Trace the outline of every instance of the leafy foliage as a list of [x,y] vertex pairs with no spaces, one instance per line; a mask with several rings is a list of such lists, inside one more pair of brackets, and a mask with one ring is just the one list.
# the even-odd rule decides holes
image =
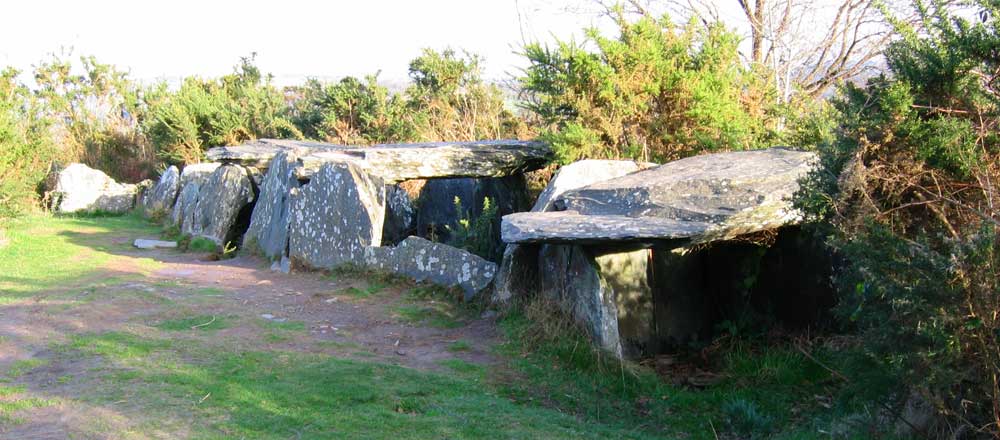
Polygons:
[[309,80],[302,88],[293,88],[293,92],[298,95],[294,105],[294,122],[306,137],[337,143],[350,144],[367,144],[410,141],[417,138],[416,128],[409,119],[405,104],[398,95],[392,95],[387,88],[378,84],[376,76],[369,76],[363,81],[353,77],[347,77],[334,84],[324,84],[314,79]]
[[[986,437],[1000,434],[1000,323],[996,312],[1000,307],[1000,243],[997,236],[1000,197],[997,192],[1000,113],[1000,94],[997,89],[1000,61],[995,48],[1000,47],[1000,4],[985,0],[970,3],[978,13],[973,20],[942,2],[914,3],[923,23],[918,29],[896,22],[901,37],[886,53],[892,74],[871,79],[865,88],[847,85],[836,105],[841,113],[841,129],[836,142],[822,149],[825,169],[809,182],[810,192],[799,201],[810,213],[831,219],[833,244],[849,262],[837,278],[843,295],[838,313],[862,333],[867,350],[880,375],[917,390],[956,426]],[[893,398],[904,399],[907,393],[897,393]]]
[[560,160],[565,163],[584,158],[628,158],[658,161],[667,161],[706,151],[751,149],[770,146],[779,139],[780,111],[773,86],[762,80],[765,76],[744,67],[738,56],[738,36],[717,24],[707,28],[694,22],[678,27],[667,16],[657,20],[647,17],[629,23],[619,9],[617,20],[620,36],[609,39],[593,28],[587,32],[588,40],[597,50],[593,52],[574,42],[560,42],[553,48],[531,43],[524,48],[530,64],[522,81],[523,89],[532,95],[526,107],[549,128],[541,135],[556,148]]
[[254,64],[253,56],[243,58],[232,74],[217,79],[209,80],[193,77],[186,78],[178,91],[170,92],[164,82],[149,90],[146,100],[149,107],[149,117],[144,122],[144,128],[160,156],[168,162],[177,164],[194,163],[200,162],[206,149],[214,146],[239,144],[248,140],[267,137],[288,138],[301,138],[302,134],[288,116],[289,111],[282,93],[270,83],[270,76],[265,77]]
[[22,211],[30,204],[35,192],[35,185],[43,178],[51,160],[56,157],[57,152],[47,135],[48,121],[40,117],[36,111],[37,101],[32,97],[28,88],[16,81],[18,71],[9,68],[0,72],[0,218],[14,215]]

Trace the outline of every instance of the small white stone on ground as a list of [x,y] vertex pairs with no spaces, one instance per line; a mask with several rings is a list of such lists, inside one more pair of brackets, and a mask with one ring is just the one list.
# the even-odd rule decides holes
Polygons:
[[171,241],[165,241],[149,239],[136,239],[133,244],[135,248],[144,249],[169,248],[176,248],[178,243]]

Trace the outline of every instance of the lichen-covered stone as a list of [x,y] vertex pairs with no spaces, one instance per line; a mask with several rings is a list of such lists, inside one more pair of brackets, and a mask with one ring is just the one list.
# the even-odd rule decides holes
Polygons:
[[199,198],[201,183],[197,181],[191,181],[182,187],[171,211],[170,219],[172,224],[178,228],[178,230],[183,230],[184,224],[189,221],[193,217],[194,209],[197,205]]
[[289,255],[295,263],[314,268],[330,269],[346,264],[364,264],[366,247],[381,245],[386,211],[386,185],[380,178],[370,175],[353,163],[328,163],[312,176],[310,183],[300,188],[293,198],[289,247]]
[[619,215],[582,215],[574,211],[539,212],[519,213],[508,215],[503,218],[502,231],[503,240],[508,243],[556,243],[589,245],[607,243],[652,243],[696,237],[703,235],[714,225],[710,223],[653,217],[631,217]]
[[163,173],[155,185],[147,191],[145,197],[143,197],[143,207],[147,215],[165,212],[172,210],[180,189],[180,170],[175,166],[169,166]]
[[[586,186],[598,182],[622,176],[654,165],[652,164],[642,164],[632,161],[594,160],[583,160],[561,167],[548,183],[536,201],[530,212],[546,212],[554,209],[554,201],[566,191]],[[513,297],[524,297],[538,287],[538,246],[513,244],[507,244],[496,278],[493,299],[494,303],[505,303]]]
[[595,344],[602,349],[620,358],[624,352],[619,331],[618,313],[613,286],[601,275],[600,268],[592,255],[584,247],[561,245],[546,245],[541,247],[540,256],[540,282],[538,289],[544,297],[558,304],[569,313],[587,330]]
[[97,212],[124,213],[134,208],[138,191],[136,184],[120,184],[104,173],[79,163],[74,163],[58,171],[48,179],[54,183],[52,190],[48,195],[53,210],[60,213]]
[[180,181],[180,188],[182,189],[190,183],[204,184],[209,178],[222,164],[217,162],[212,162],[210,163],[206,163],[192,164],[184,166],[181,172]]
[[282,151],[275,156],[260,186],[260,193],[252,214],[249,227],[245,235],[244,242],[245,247],[272,260],[277,260],[287,255],[289,232],[291,217],[292,191],[301,186],[294,173],[294,169],[297,165],[297,157],[293,151]]
[[394,247],[370,247],[366,249],[365,265],[370,268],[407,276],[419,281],[427,281],[447,287],[459,287],[464,291],[466,300],[470,300],[479,292],[489,286],[496,272],[496,264],[463,250],[439,243],[435,243],[419,237],[410,236]]
[[247,171],[242,167],[235,165],[225,165],[217,168],[198,190],[198,198],[190,217],[183,220],[182,231],[193,236],[207,238],[221,245],[225,245],[237,238],[233,229],[241,212],[255,200],[253,186]]
[[402,188],[398,185],[389,185],[387,188],[387,210],[383,233],[383,244],[396,244],[416,232],[416,209],[407,191]]
[[352,162],[389,183],[418,179],[458,177],[499,177],[517,174],[541,168],[553,159],[553,153],[547,144],[533,141],[501,140],[468,142],[403,144],[385,144],[363,147],[288,140],[261,139],[238,146],[217,147],[209,149],[207,156],[210,160],[266,169],[279,152],[292,150],[301,157],[304,166],[300,171],[300,177],[305,178],[328,162]]
[[[479,218],[485,210],[485,202],[488,198],[491,206],[496,208],[497,216],[494,223],[495,236],[488,238],[500,244],[499,226],[501,216],[527,210],[530,206],[527,184],[523,174],[498,178],[453,178],[428,180],[421,188],[416,203],[420,207],[416,214],[416,235],[439,242],[451,243],[453,232],[459,229],[461,221]],[[460,204],[462,212],[458,210]]]

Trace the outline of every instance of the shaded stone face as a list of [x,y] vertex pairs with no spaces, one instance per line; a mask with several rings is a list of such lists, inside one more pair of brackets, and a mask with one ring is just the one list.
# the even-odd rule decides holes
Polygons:
[[101,171],[90,168],[83,164],[73,163],[59,171],[49,179],[55,182],[54,187],[48,196],[53,203],[53,210],[60,213],[97,212],[125,213],[133,208],[138,190],[136,185],[119,183]]
[[460,287],[465,293],[465,300],[471,300],[475,294],[489,286],[496,272],[496,264],[463,250],[446,245],[411,236],[402,241],[397,247],[369,247],[366,251],[365,264],[369,267],[380,270],[408,276],[417,281],[427,281],[447,287]]
[[[583,160],[561,167],[549,182],[536,201],[530,212],[547,212],[555,209],[554,201],[566,191],[586,186],[598,182],[626,175],[653,164],[639,164],[633,161]],[[538,246],[528,245],[509,244],[505,249],[496,280],[493,302],[504,303],[515,297],[523,297],[531,293],[538,285]],[[511,217],[507,215],[500,228],[509,227]],[[519,235],[519,232],[506,232],[501,235],[508,236]]]
[[289,247],[290,257],[298,264],[303,264],[308,267],[328,269],[347,264],[364,264],[366,247],[381,245],[384,221],[386,216],[386,184],[380,179],[368,174],[354,164],[346,163],[331,163],[323,166],[313,176],[310,183],[299,189],[293,198]]
[[294,169],[297,165],[297,157],[294,152],[282,151],[275,156],[260,186],[260,194],[254,207],[249,226],[244,239],[244,246],[249,250],[260,254],[272,260],[277,260],[287,255],[291,217],[292,191],[302,186],[294,174]]
[[193,236],[207,238],[221,245],[225,245],[229,242],[239,238],[237,235],[242,231],[233,231],[239,217],[255,200],[254,188],[246,170],[239,166],[226,165],[217,168],[203,185],[198,189],[198,198],[190,217],[183,220],[182,231]]
[[602,349],[616,356],[622,357],[623,351],[619,331],[618,312],[612,285],[601,275],[600,268],[588,251],[581,246],[551,245],[543,245],[540,251],[540,282],[539,286],[540,292],[545,298],[558,304],[573,316],[588,332],[595,344]]
[[144,200],[144,209],[147,214],[170,211],[173,207],[176,201],[180,188],[180,172],[176,166],[171,166],[166,169],[157,182],[155,186],[148,190]]
[[[490,200],[491,206],[495,206],[498,214],[493,226],[495,236],[488,238],[500,243],[499,229],[501,216],[527,210],[530,203],[525,177],[521,174],[499,178],[461,178],[428,180],[421,189],[416,204],[419,208],[416,215],[416,235],[439,242],[450,243],[456,230],[460,227],[459,221],[477,218],[483,213],[486,199]],[[455,201],[458,200],[462,211],[460,213]]]
[[382,242],[385,245],[394,245],[416,232],[416,209],[407,191],[402,188],[398,185],[388,185],[386,189],[387,193],[387,210]]
[[197,205],[199,198],[201,184],[197,181],[192,181],[183,186],[179,193],[172,210],[170,218],[173,225],[182,230],[184,229],[184,224],[190,222],[194,214],[194,209]]

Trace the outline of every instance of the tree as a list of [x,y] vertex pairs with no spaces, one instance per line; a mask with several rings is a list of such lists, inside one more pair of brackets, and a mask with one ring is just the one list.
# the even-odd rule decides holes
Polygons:
[[[749,42],[748,50],[743,50],[744,61],[749,65],[764,68],[779,91],[777,98],[787,103],[795,93],[802,93],[812,97],[822,96],[838,83],[875,71],[882,52],[893,36],[892,29],[883,18],[884,11],[898,9],[898,1],[860,0],[629,0],[623,6],[626,13],[654,18],[663,13],[670,13],[682,22],[695,18],[706,26],[722,23],[741,32]],[[597,0],[607,14],[618,4]]]

